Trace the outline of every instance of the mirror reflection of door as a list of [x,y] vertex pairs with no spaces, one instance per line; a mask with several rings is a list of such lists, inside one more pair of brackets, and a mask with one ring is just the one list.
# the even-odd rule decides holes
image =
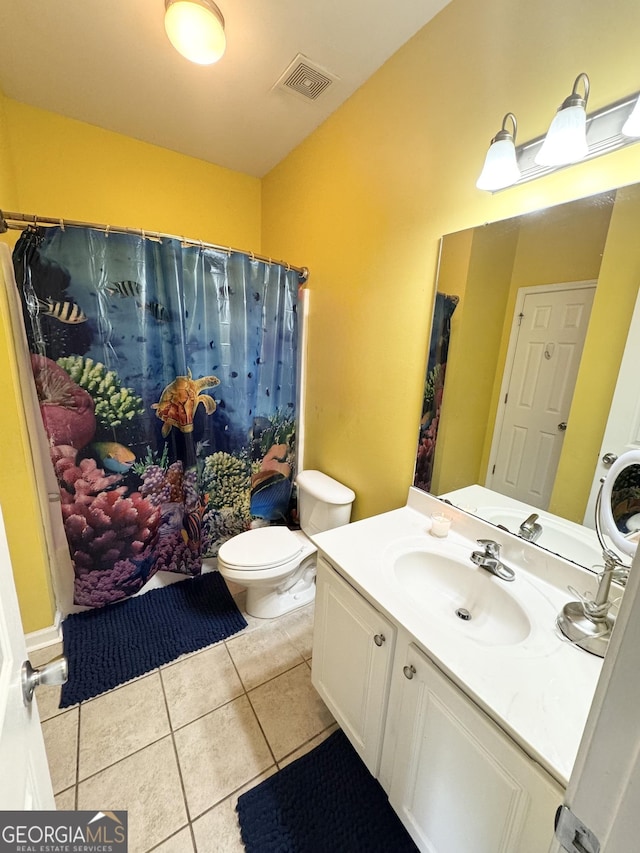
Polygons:
[[523,288],[519,291],[501,395],[502,404],[497,416],[487,486],[505,495],[542,509],[548,508],[579,367],[596,286],[596,281]]

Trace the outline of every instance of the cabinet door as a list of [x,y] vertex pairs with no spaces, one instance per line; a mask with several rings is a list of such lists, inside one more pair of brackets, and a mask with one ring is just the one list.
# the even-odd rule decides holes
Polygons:
[[423,655],[421,651],[410,645],[406,659],[399,725],[399,733],[390,791],[390,801],[420,849],[432,853],[539,853],[548,850],[553,836],[555,811],[563,800],[563,790]]
[[369,770],[375,777],[378,773],[396,628],[320,558],[318,565],[312,667],[312,682]]

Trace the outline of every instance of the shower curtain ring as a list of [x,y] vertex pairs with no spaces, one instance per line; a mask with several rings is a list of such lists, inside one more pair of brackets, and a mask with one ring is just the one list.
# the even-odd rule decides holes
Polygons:
[[110,237],[109,236],[110,226],[108,223],[106,227],[105,234],[106,238]]
[[253,251],[251,252],[250,253],[250,258],[251,262],[255,262],[255,255]]
[[289,263],[287,261],[286,266],[286,270],[287,272],[291,271],[291,267]]
[[65,231],[65,227],[63,218],[60,218],[59,222],[60,228],[63,232]]

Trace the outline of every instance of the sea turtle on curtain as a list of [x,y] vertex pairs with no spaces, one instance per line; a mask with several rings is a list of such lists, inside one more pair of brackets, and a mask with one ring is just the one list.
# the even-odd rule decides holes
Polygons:
[[156,410],[157,417],[163,421],[162,436],[166,437],[174,426],[185,434],[193,431],[193,422],[195,410],[199,404],[203,404],[208,415],[212,414],[216,409],[216,403],[211,396],[200,393],[202,389],[214,387],[220,384],[220,380],[215,376],[204,377],[196,380],[192,379],[191,371],[188,367],[188,376],[178,376],[163,390],[159,402],[152,404],[152,408]]

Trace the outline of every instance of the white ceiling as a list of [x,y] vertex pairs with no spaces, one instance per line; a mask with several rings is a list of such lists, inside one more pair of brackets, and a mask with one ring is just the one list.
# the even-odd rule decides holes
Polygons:
[[[10,98],[261,178],[337,108],[396,51],[450,0],[270,0],[216,0],[226,20],[227,50],[220,63],[206,67],[194,65],[176,53],[166,37],[163,22],[165,0],[0,0],[0,87]],[[339,78],[314,102],[272,87],[299,53]]]

